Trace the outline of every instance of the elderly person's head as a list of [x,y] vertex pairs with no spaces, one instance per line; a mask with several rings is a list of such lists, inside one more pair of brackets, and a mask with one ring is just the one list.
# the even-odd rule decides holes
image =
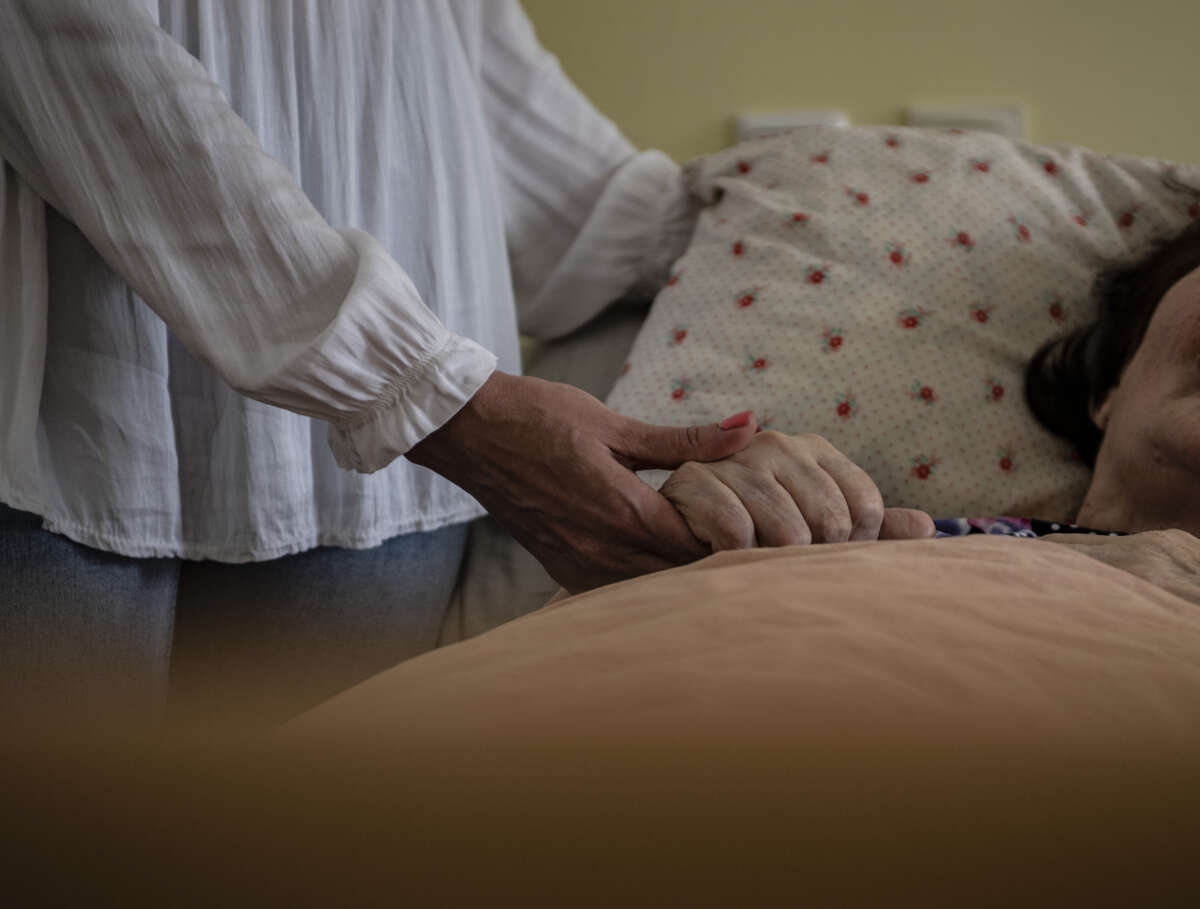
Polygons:
[[1180,235],[1160,245],[1136,263],[1101,276],[1096,286],[1097,310],[1091,323],[1042,347],[1029,363],[1026,375],[1026,395],[1032,411],[1046,427],[1073,442],[1084,461],[1094,468],[1094,476],[1076,522],[1092,527],[1133,531],[1177,527],[1200,535],[1200,222],[1196,222]]

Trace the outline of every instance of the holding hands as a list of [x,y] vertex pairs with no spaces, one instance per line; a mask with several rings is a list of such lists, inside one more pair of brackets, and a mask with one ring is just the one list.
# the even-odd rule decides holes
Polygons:
[[791,436],[769,430],[756,435],[745,448],[719,461],[685,463],[669,477],[660,492],[679,509],[694,535],[715,551],[768,546],[884,539],[926,538],[935,535],[932,519],[922,511],[884,507],[882,496],[869,475],[819,435]]
[[635,475],[635,471],[654,468],[673,469],[687,462],[721,459],[749,444],[756,428],[750,418],[690,427],[659,427],[616,414],[591,395],[567,385],[496,372],[456,416],[410,451],[408,459],[439,472],[475,496],[510,533],[542,563],[552,577],[572,593],[691,562],[710,553],[671,504]]
[[[746,411],[717,424],[686,427],[654,426],[616,414],[593,397],[571,386],[496,372],[457,415],[407,453],[410,460],[437,471],[470,492],[572,593],[697,560],[716,550],[805,543],[933,536],[933,521],[921,511],[886,508],[871,478],[820,436],[758,432],[753,415]],[[658,494],[633,472],[653,468],[676,469]]]

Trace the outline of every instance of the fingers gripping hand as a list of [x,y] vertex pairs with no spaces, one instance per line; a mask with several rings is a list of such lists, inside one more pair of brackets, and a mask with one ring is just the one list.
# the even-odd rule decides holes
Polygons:
[[660,491],[683,515],[693,534],[715,550],[890,538],[920,538],[933,536],[933,522],[925,513],[910,509],[886,509],[878,489],[868,475],[823,438],[817,435],[789,436],[775,431],[758,434],[748,446],[723,461],[685,464],[670,476]]
[[653,467],[672,469],[685,462],[723,458],[743,448],[757,429],[749,414],[717,424],[695,427],[660,427],[621,417],[579,388],[496,372],[454,418],[407,453],[410,460],[439,472],[471,493],[545,566],[553,578],[573,592],[695,560],[709,552],[667,500],[636,477],[634,470]]

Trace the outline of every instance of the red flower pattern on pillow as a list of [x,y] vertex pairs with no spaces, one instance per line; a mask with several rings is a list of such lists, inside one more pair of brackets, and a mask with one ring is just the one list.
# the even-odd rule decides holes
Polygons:
[[1038,427],[1021,404],[1023,360],[1047,339],[1086,318],[1091,280],[1099,266],[1127,261],[1157,238],[1200,218],[1200,192],[1168,189],[1166,177],[1200,188],[1200,167],[1168,166],[1159,161],[1039,147],[993,134],[895,128],[854,127],[798,131],[706,156],[685,166],[685,180],[694,198],[708,200],[686,254],[673,265],[610,399],[614,407],[641,419],[678,425],[715,421],[741,409],[755,409],[761,427],[792,433],[820,432],[873,476],[889,504],[926,508],[940,515],[1009,513],[1070,520],[1088,473],[1063,444]]

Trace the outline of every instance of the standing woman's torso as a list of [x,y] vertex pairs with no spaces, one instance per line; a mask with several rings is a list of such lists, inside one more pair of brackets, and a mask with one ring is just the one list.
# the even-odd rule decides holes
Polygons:
[[[104,263],[71,223],[47,211],[48,306],[46,357],[36,439],[29,439],[39,488],[0,490],[14,505],[42,513],[51,528],[87,544],[136,556],[169,555],[239,561],[269,558],[321,545],[368,546],[400,533],[431,529],[476,517],[482,509],[460,489],[402,459],[370,476],[339,470],[328,448],[325,424],[240,396],[182,348],[160,321]],[[407,271],[425,302],[452,331],[472,338],[499,355],[501,370],[518,371],[517,338],[498,181],[479,91],[480,10],[477,3],[294,0],[165,0],[148,4],[163,29],[200,61],[271,155],[283,161],[328,223],[371,233]]]

